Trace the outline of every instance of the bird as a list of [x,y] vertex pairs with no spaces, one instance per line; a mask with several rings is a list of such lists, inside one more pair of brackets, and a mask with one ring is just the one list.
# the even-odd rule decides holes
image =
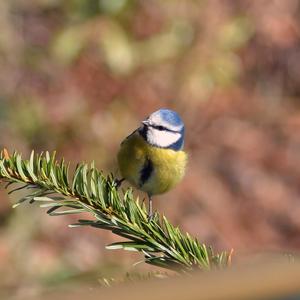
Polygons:
[[146,119],[141,122],[141,126],[135,130],[121,142],[120,148],[117,157],[119,170],[121,174],[122,178],[118,180],[118,184],[125,180],[148,195],[148,219],[151,220],[153,216],[152,196],[162,194],[173,188],[184,176],[187,162],[187,153],[183,150],[185,129],[184,123],[178,113],[170,109],[162,108],[149,115]]

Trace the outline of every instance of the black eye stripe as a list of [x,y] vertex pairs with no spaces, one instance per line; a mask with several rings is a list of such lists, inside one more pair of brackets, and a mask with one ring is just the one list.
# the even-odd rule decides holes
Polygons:
[[165,131],[172,132],[176,133],[177,131],[172,130],[160,125],[154,125],[152,124],[149,126],[160,131]]
[[167,128],[159,125],[155,125],[151,124],[152,125],[148,125],[148,126],[161,131],[164,130],[169,130]]

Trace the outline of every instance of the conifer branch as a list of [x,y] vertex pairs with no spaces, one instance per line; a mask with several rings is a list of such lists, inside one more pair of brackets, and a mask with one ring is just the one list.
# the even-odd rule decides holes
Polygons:
[[15,152],[11,155],[4,149],[0,154],[0,181],[7,182],[6,188],[19,183],[10,193],[23,189],[27,190],[28,194],[17,202],[14,207],[24,202],[34,203],[39,202],[41,207],[47,207],[49,216],[56,216],[86,212],[90,213],[95,218],[91,220],[80,220],[70,227],[83,226],[90,226],[111,231],[115,234],[126,239],[126,241],[114,243],[106,247],[110,249],[120,249],[138,251],[144,255],[144,261],[149,264],[181,272],[190,271],[194,269],[208,270],[214,268],[221,268],[230,265],[231,253],[225,252],[216,255],[211,247],[207,247],[196,239],[191,237],[188,233],[184,234],[176,227],[169,223],[166,217],[155,213],[152,220],[148,221],[145,205],[134,198],[131,188],[123,193],[119,193],[116,187],[116,181],[112,175],[106,176],[92,164],[81,163],[77,165],[71,177],[70,174],[70,163],[65,163],[64,159],[57,161],[55,154],[43,153],[35,154],[33,150],[28,160],[22,159],[21,155]]

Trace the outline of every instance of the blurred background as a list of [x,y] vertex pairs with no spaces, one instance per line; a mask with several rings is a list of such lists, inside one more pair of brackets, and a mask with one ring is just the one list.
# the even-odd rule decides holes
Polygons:
[[[57,150],[58,157],[74,162],[95,160],[97,166],[108,173],[117,171],[116,156],[120,141],[139,125],[140,121],[153,111],[163,107],[178,111],[186,123],[186,149],[189,154],[189,165],[184,180],[172,191],[155,199],[154,206],[174,223],[219,251],[234,248],[236,261],[248,255],[267,252],[298,253],[300,247],[300,0],[263,0],[259,1],[151,0],[11,0],[0,2],[0,146],[20,151],[26,157],[33,148],[37,151]],[[108,232],[92,229],[71,229],[66,226],[76,221],[74,217],[49,217],[37,206],[24,206],[14,210],[10,207],[20,195],[14,194],[9,197],[2,187],[0,193],[0,287],[5,293],[36,294],[44,288],[76,280],[97,285],[97,279],[112,273],[145,272],[150,268],[132,265],[142,257],[119,251],[105,250],[104,246],[119,239]]]

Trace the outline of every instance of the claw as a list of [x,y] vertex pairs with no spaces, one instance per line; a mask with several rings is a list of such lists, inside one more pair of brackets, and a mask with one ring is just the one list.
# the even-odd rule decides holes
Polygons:
[[126,179],[125,178],[121,178],[123,179],[116,179],[115,182],[116,189],[117,189],[121,186],[122,182]]

